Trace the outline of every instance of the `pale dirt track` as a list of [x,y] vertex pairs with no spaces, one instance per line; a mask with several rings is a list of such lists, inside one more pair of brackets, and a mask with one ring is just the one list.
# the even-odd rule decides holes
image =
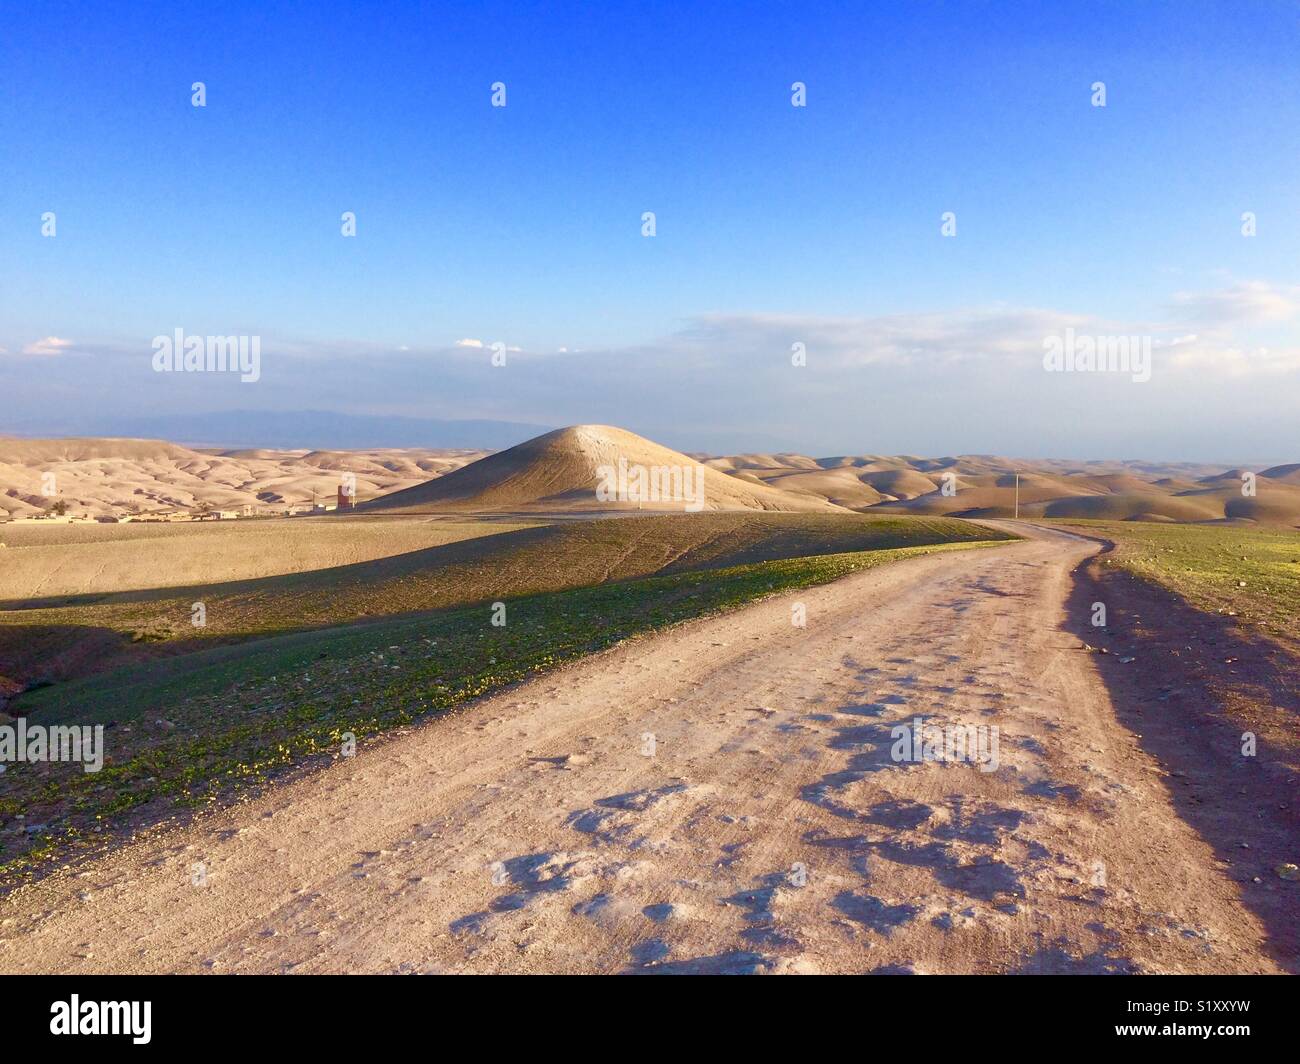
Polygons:
[[[1061,628],[1071,569],[1096,546],[1042,531],[1030,543],[926,556],[631,642],[402,735],[188,828],[125,848],[74,877],[50,880],[0,902],[0,971],[245,971],[708,972],[1278,971],[1264,949],[1264,932],[1206,843],[1175,813],[1161,769],[1119,723],[1090,656]],[[1001,768],[985,774],[969,764],[894,764],[890,728],[919,714],[929,721],[998,725]],[[791,603],[806,604],[807,628],[791,626]],[[206,886],[191,883],[197,862],[207,866]]]

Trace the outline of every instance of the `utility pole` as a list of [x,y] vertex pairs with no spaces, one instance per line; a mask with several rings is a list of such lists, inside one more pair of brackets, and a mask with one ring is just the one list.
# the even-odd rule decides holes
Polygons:
[[1015,475],[1015,519],[1019,520],[1019,474],[1018,471]]

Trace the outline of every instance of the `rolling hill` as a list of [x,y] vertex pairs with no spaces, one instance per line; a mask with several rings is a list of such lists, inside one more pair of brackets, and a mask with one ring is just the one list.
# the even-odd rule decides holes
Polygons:
[[[0,438],[0,519],[37,515],[57,498],[67,502],[70,513],[93,517],[170,510],[189,510],[205,503],[217,509],[268,508],[335,499],[343,472],[356,477],[357,496],[361,499],[417,484],[483,456],[484,450],[375,449],[363,451],[301,451],[192,449],[157,440],[104,438],[31,439]],[[47,475],[52,475],[56,496],[44,495]]]
[[1271,526],[1300,527],[1300,464],[1278,465],[1256,472],[1256,495],[1242,494],[1242,469],[1225,469],[1195,464],[1137,462],[1074,462],[1059,460],[1016,460],[980,454],[933,458],[869,455],[816,458],[795,454],[744,454],[703,459],[705,464],[736,479],[815,496],[856,511],[979,518],[1012,517],[1018,499],[1021,518],[1068,518],[1168,522],[1248,522]]
[[[0,519],[37,515],[53,501],[43,493],[45,474],[54,474],[58,494],[75,514],[122,517],[162,510],[188,511],[204,504],[223,510],[250,507],[266,511],[333,499],[345,474],[354,475],[362,512],[392,514],[512,513],[589,515],[686,510],[702,484],[704,511],[873,512],[937,516],[1006,517],[1015,514],[1018,472],[1020,516],[1168,522],[1246,522],[1275,527],[1300,527],[1300,462],[1253,470],[1195,463],[1014,459],[989,455],[924,456],[867,454],[818,457],[789,453],[683,454],[617,427],[584,425],[549,432],[504,451],[411,449],[303,450],[189,448],[161,441],[111,438],[32,440],[0,437]],[[669,497],[600,501],[600,466],[617,467],[620,457],[628,467],[676,471],[681,489]],[[1256,495],[1242,495],[1243,472],[1255,472]]]
[[[783,512],[837,511],[843,509],[823,495],[741,480],[628,431],[611,426],[581,425],[555,430],[425,483],[364,503],[359,509],[369,512],[395,513],[460,512],[605,512],[612,511],[759,510]],[[598,496],[603,470],[617,472],[621,463],[632,475],[631,470],[675,470],[679,475],[668,491],[651,491],[651,497],[637,499],[632,492],[620,493],[628,497],[605,500]]]

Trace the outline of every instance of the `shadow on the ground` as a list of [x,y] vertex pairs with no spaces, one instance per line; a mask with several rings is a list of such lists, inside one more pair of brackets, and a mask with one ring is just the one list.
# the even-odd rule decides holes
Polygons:
[[[1282,648],[1241,631],[1231,617],[1197,611],[1177,595],[1104,564],[1105,552],[1078,568],[1067,604],[1066,630],[1100,651],[1095,660],[1121,723],[1139,737],[1140,744],[1169,774],[1166,781],[1175,811],[1211,846],[1239,887],[1241,903],[1258,918],[1266,933],[1266,948],[1281,968],[1300,972],[1300,885],[1277,876],[1277,865],[1296,861],[1300,850],[1300,706],[1295,687],[1300,665]],[[1093,603],[1105,603],[1108,626],[1092,626]],[[1245,732],[1256,733],[1254,757],[1242,754]]]

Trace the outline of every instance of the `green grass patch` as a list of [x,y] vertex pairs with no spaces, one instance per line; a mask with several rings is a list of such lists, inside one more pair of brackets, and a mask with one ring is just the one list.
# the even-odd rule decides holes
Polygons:
[[1191,605],[1203,611],[1234,615],[1239,622],[1281,642],[1295,644],[1300,605],[1300,532],[1231,525],[1184,525],[1129,522],[1070,521],[1079,531],[1111,540],[1117,545],[1114,553],[1104,561],[1176,593]]

